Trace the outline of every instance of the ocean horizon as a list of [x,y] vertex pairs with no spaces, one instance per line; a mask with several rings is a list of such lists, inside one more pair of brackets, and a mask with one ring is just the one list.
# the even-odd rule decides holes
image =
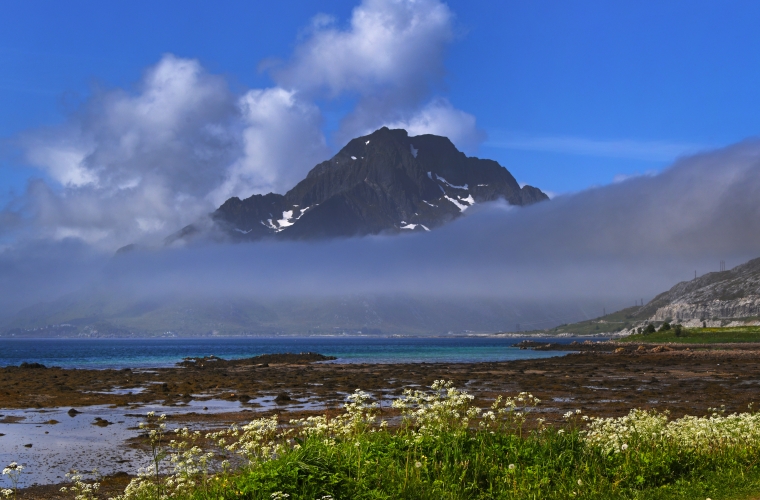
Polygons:
[[[66,368],[110,369],[171,367],[188,357],[216,356],[225,359],[240,359],[264,354],[313,352],[338,358],[332,363],[460,363],[504,361],[543,358],[567,354],[567,352],[526,350],[512,346],[522,340],[536,339],[528,336],[503,338],[489,337],[377,337],[355,336],[325,337],[284,337],[161,338],[109,339],[29,339],[3,338],[0,356],[0,366],[18,365],[22,363],[38,363]],[[542,342],[569,343],[575,339],[566,337],[542,337]]]

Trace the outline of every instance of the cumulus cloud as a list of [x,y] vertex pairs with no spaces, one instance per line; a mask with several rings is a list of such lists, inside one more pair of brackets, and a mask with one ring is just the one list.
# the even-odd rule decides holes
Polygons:
[[228,197],[287,191],[307,174],[308,170],[331,155],[322,130],[322,114],[316,103],[323,99],[356,98],[356,106],[345,118],[336,145],[341,146],[349,139],[388,124],[407,126],[413,134],[436,133],[450,136],[457,144],[470,149],[481,139],[473,116],[454,108],[446,99],[429,99],[442,82],[446,50],[453,39],[453,13],[439,0],[365,0],[353,10],[349,25],[343,30],[332,16],[317,15],[299,38],[291,59],[271,71],[275,86],[248,90],[239,95],[231,92],[224,78],[207,73],[197,60],[167,55],[148,69],[134,90],[95,89],[90,99],[60,126],[28,131],[17,140],[29,165],[42,169],[46,178],[31,182],[25,194],[14,201],[0,216],[1,239],[26,238],[59,240],[73,237],[109,251],[129,243],[156,241],[211,212]]
[[86,105],[61,126],[27,132],[19,140],[29,163],[43,170],[54,183],[39,180],[31,182],[24,199],[21,214],[26,217],[34,236],[53,239],[76,238],[109,248],[154,235],[171,232],[210,211],[214,206],[206,199],[210,186],[219,185],[224,179],[226,165],[234,159],[242,146],[232,127],[236,116],[235,98],[222,78],[206,73],[197,61],[166,55],[154,67],[148,68],[135,93],[119,89],[97,91]]
[[177,185],[177,190],[192,195],[202,194],[208,182],[215,182],[221,175],[218,165],[226,160],[226,154],[234,140],[225,130],[234,108],[234,98],[223,79],[205,72],[197,61],[166,55],[154,66],[147,70],[136,93],[119,90],[97,92],[80,112],[70,117],[69,123],[62,127],[29,133],[22,140],[30,163],[45,170],[57,181],[67,187],[91,186],[104,189],[128,189],[140,185],[144,176],[170,177]]
[[117,89],[99,91],[61,126],[30,131],[18,139],[28,162],[46,173],[49,180],[33,180],[24,196],[5,212],[3,228],[16,230],[16,236],[57,240],[74,238],[110,251],[126,244],[161,239],[189,223],[198,221],[229,197],[288,190],[314,165],[330,155],[322,133],[320,109],[281,88],[253,89],[240,96],[232,94],[223,78],[207,73],[196,60],[166,55],[154,66],[148,69],[134,92]]
[[291,61],[273,73],[281,86],[306,92],[326,93],[334,97],[346,92],[361,94],[372,94],[381,87],[406,88],[408,98],[417,99],[427,92],[430,79],[442,76],[445,50],[452,39],[452,26],[453,14],[447,6],[437,0],[366,0],[353,10],[349,28],[342,30],[335,27],[331,19],[322,15],[316,17],[311,35],[296,47]]
[[366,0],[354,9],[349,25],[344,29],[337,27],[333,19],[323,15],[315,18],[308,36],[297,46],[290,61],[272,72],[279,85],[309,95],[336,97],[346,94],[357,97],[356,107],[343,121],[337,139],[340,143],[391,123],[408,124],[415,127],[415,133],[450,133],[456,136],[465,148],[475,146],[483,140],[482,134],[476,129],[474,116],[455,109],[448,101],[437,99],[425,104],[433,90],[440,86],[445,75],[444,60],[449,46],[454,39],[454,15],[447,5],[437,0]]
[[477,128],[475,116],[456,109],[446,99],[437,99],[430,102],[418,112],[413,114],[406,120],[394,122],[386,125],[390,128],[399,128],[406,129],[411,136],[426,134],[440,135],[447,137],[460,149],[468,150],[476,148],[485,138],[485,133]]
[[303,178],[308,169],[329,156],[329,151],[321,130],[321,113],[315,105],[299,99],[295,92],[276,87],[268,89],[248,91],[240,100],[239,104],[243,126],[242,132],[243,154],[229,167],[224,182],[210,194],[210,198],[217,206],[231,196],[246,197],[253,193],[284,192]]

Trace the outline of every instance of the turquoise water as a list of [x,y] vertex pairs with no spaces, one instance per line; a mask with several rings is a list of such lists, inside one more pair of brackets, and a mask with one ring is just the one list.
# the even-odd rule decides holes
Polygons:
[[[511,346],[524,339],[516,338],[483,338],[479,337],[443,338],[326,337],[286,337],[252,338],[89,339],[0,339],[0,366],[17,365],[23,362],[34,362],[67,368],[112,368],[161,367],[172,366],[186,357],[214,355],[225,359],[244,358],[268,353],[301,352],[315,352],[338,357],[337,363],[456,362],[499,361],[548,357],[567,354],[563,352],[544,352],[518,349]],[[542,342],[571,342],[568,338],[542,338]]]

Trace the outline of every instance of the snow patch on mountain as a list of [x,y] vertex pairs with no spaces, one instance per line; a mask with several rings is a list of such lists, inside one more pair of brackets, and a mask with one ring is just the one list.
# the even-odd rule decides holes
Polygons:
[[449,195],[444,195],[445,198],[459,208],[460,212],[464,212],[469,207],[468,205],[464,205],[462,204],[457,200],[448,196]]
[[436,174],[434,175],[437,179],[450,187],[457,189],[467,190],[469,189],[468,184],[464,184],[463,186],[455,185],[454,185],[450,183],[444,178]]
[[463,198],[459,197],[460,200],[466,202],[471,206],[475,204],[475,201],[471,194],[467,196],[469,197]]

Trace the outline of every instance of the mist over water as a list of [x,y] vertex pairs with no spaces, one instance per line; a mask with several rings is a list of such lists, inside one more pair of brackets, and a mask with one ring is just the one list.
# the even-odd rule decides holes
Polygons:
[[[54,242],[24,241],[5,249],[0,257],[0,269],[6,285],[0,293],[6,318],[32,304],[48,301],[77,290],[95,290],[111,300],[141,301],[161,297],[179,297],[197,300],[267,299],[280,301],[372,296],[436,300],[503,301],[503,305],[532,303],[541,311],[569,303],[575,304],[577,317],[566,320],[584,319],[581,310],[592,309],[591,317],[649,298],[679,282],[718,268],[721,259],[730,267],[760,255],[760,142],[751,139],[731,147],[683,159],[659,175],[641,177],[564,196],[526,208],[511,207],[502,202],[478,205],[463,218],[429,233],[373,236],[312,242],[263,242],[232,244],[199,241],[182,247],[146,249],[115,256],[71,240]],[[551,327],[544,312],[532,318],[516,315],[520,322],[542,321],[541,327]]]

